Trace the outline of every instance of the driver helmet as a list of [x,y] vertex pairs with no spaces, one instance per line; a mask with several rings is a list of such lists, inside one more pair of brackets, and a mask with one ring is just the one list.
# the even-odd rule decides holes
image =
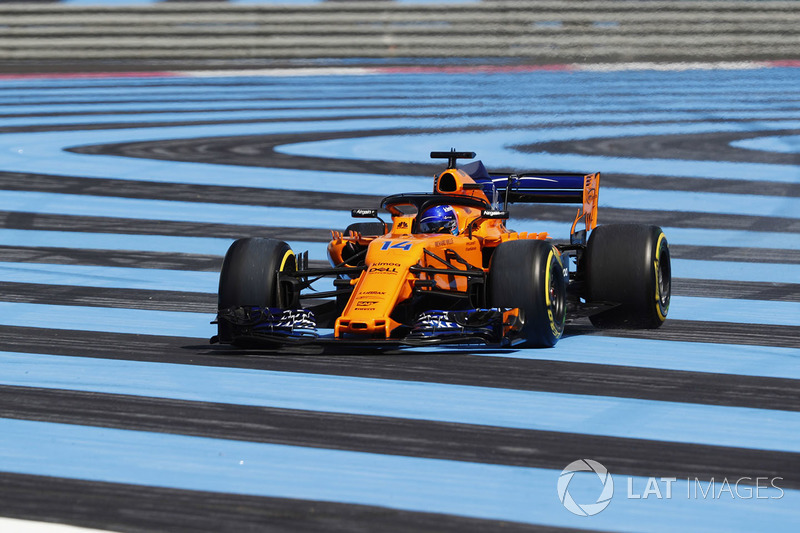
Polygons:
[[454,235],[458,235],[458,226],[456,214],[452,206],[446,205],[438,205],[427,210],[420,219],[419,226],[421,233],[449,233]]

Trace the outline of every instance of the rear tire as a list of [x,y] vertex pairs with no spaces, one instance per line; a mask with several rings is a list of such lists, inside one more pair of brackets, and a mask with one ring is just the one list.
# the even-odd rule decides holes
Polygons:
[[[279,295],[278,279],[277,273],[284,271],[295,271],[297,267],[295,255],[287,243],[273,239],[263,238],[246,238],[235,241],[227,252],[221,269],[218,296],[218,309],[222,310],[234,307],[248,306],[271,307],[283,306],[290,307],[294,302],[294,295]],[[218,325],[218,335],[221,342],[234,342],[230,324],[221,320]]]
[[590,236],[585,255],[586,278],[588,283],[587,298],[590,302],[601,302],[618,303],[618,306],[590,317],[591,322],[597,327],[608,328],[658,328],[664,321],[668,313],[671,291],[671,266],[668,242],[660,227],[634,224],[617,224],[597,227]]
[[497,247],[492,257],[488,279],[489,299],[491,307],[520,308],[520,317],[523,322],[522,331],[526,347],[553,347],[562,336],[566,318],[566,280],[564,276],[564,269],[559,252],[551,243],[538,240],[516,240],[503,243]]

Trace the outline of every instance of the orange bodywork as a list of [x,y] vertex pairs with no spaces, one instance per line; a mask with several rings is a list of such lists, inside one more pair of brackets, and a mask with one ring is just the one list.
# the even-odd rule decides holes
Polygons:
[[574,221],[571,228],[571,234],[575,234],[577,225],[580,220],[584,220],[585,225],[585,229],[588,233],[596,227],[598,202],[599,185],[600,173],[595,173],[584,176],[584,183],[582,204]]
[[[415,232],[417,214],[399,208],[403,202],[389,207],[392,217],[391,231],[382,236],[345,235],[336,231],[327,248],[332,264],[345,264],[345,246],[367,247],[362,271],[358,277],[350,280],[353,290],[344,310],[336,320],[334,328],[335,337],[362,336],[377,338],[389,338],[394,330],[402,325],[391,317],[398,305],[412,297],[415,290],[423,295],[425,291],[453,291],[466,294],[469,289],[468,276],[438,272],[425,272],[421,269],[457,270],[488,273],[490,252],[502,242],[518,239],[548,239],[548,233],[513,232],[506,229],[504,219],[484,217],[484,210],[474,206],[480,201],[489,206],[490,202],[481,188],[468,174],[458,169],[451,168],[444,171],[435,179],[434,192],[454,197],[468,198],[470,206],[451,203],[458,219],[458,234],[426,234]],[[573,233],[579,220],[584,219],[588,231],[596,224],[598,173],[585,177],[583,204],[573,225]]]

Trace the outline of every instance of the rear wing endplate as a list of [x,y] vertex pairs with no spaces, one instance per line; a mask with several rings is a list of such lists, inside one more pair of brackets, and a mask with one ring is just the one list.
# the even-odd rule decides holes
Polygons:
[[596,227],[599,184],[600,174],[542,173],[523,173],[509,175],[491,174],[488,178],[480,177],[475,179],[476,183],[480,184],[487,198],[502,201],[506,204],[511,203],[565,203],[582,204],[571,228],[571,234],[575,234],[577,225],[580,220],[584,221],[587,233]]

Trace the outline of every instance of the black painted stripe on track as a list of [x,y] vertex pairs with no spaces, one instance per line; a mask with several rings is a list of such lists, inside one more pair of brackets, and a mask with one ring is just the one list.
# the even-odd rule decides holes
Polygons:
[[[52,112],[18,113],[3,113],[0,107],[0,119],[51,118],[105,116],[111,115],[120,116],[136,116],[144,113],[150,115],[174,115],[204,113],[224,115],[228,113],[251,112],[273,112],[277,113],[293,111],[305,112],[334,110],[339,111],[392,108],[402,113],[408,108],[403,105],[391,105],[371,104],[366,100],[359,104],[332,107],[327,105],[328,100],[318,100],[316,106],[278,106],[274,104],[281,98],[236,98],[228,101],[259,103],[263,106],[222,107],[217,107],[218,100],[206,99],[174,99],[159,98],[155,100],[142,99],[126,101],[108,100],[84,100],[79,102],[67,100],[61,100],[51,105],[93,105],[124,106],[131,104],[143,104],[139,109],[87,110]],[[159,104],[173,104],[184,105],[188,103],[205,103],[209,105],[209,109],[187,108],[174,108],[170,109],[158,107]],[[416,109],[428,109],[439,111],[441,106],[429,103],[425,104],[420,103],[415,106]],[[295,120],[294,116],[283,120]],[[761,112],[769,112],[769,109],[762,109]],[[3,92],[0,88],[0,98]]]
[[[0,127],[0,133],[29,133],[52,132],[117,130],[122,129],[139,129],[205,126],[249,124],[285,124],[289,122],[296,124],[312,122],[333,122],[357,119],[381,121],[406,118],[436,120],[442,119],[433,109],[430,114],[413,114],[409,115],[401,112],[390,114],[385,113],[352,117],[347,115],[333,116],[324,115],[318,116],[294,117],[290,119],[284,117],[266,118],[208,118],[196,120],[174,120],[130,121],[90,123],[79,121],[72,124],[40,124],[25,126],[12,126]],[[66,151],[78,151],[70,149]]]
[[660,328],[653,330],[612,330],[614,329],[598,330],[586,322],[573,324],[565,333],[579,335],[594,335],[674,341],[696,342],[739,345],[750,345],[776,347],[800,348],[800,327],[776,325],[678,320],[669,318]]
[[[754,127],[754,131],[698,133],[685,133],[666,135],[631,135],[623,137],[595,137],[588,139],[544,142],[515,147],[521,151],[535,154],[541,152],[560,154],[576,154],[582,156],[600,155],[606,157],[626,158],[658,155],[659,159],[708,161],[709,154],[713,154],[714,161],[795,165],[798,157],[791,153],[742,149],[734,147],[734,142],[764,136],[765,132]],[[797,135],[798,129],[786,129],[782,130],[770,130],[769,135],[780,136]]]
[[[75,265],[92,265],[99,266],[217,272],[221,270],[223,255],[168,252],[81,249],[77,248],[5,246],[0,244],[0,255],[4,262],[23,263],[37,263]],[[800,250],[789,251],[762,249],[724,248],[719,247],[713,248],[706,254],[703,247],[691,247],[678,246],[670,248],[673,259],[696,259],[735,262],[753,262],[777,264],[800,264]],[[329,262],[322,258],[310,257],[310,267],[315,268],[329,267]],[[769,266],[764,269],[767,274]]]
[[15,229],[104,233],[228,238],[233,239],[244,237],[269,237],[284,240],[292,240],[326,242],[330,240],[331,234],[329,229],[323,229],[264,226],[237,224],[232,220],[230,224],[163,221],[108,217],[76,217],[72,216],[0,211],[0,227]]
[[[87,98],[69,103],[92,102],[114,103],[100,100],[106,89],[128,88],[134,91],[151,88],[216,88],[223,89],[252,87],[264,91],[263,99],[289,101],[307,98],[304,91],[317,92],[303,77],[293,79],[256,76],[249,78],[237,76],[222,77],[180,77],[118,78],[113,80],[113,84],[99,86],[79,77],[60,80],[60,87],[70,89],[88,89],[80,94],[88,94]],[[381,87],[378,97],[374,91],[353,95],[352,90],[362,91],[365,79],[361,76],[329,77],[327,100],[356,99],[368,100],[389,97],[417,101],[429,94],[419,83],[419,78],[428,77],[428,73],[398,75],[391,73],[370,75],[371,87]],[[645,89],[649,96],[708,98],[715,102],[720,97],[730,97],[730,91],[725,88],[710,88],[707,84],[691,83],[657,83],[639,82],[633,85],[628,81],[622,83],[609,81],[599,84],[600,89],[592,88],[592,95],[641,98]],[[749,79],[745,86],[749,99],[740,98],[736,101],[752,103],[754,91],[760,102],[792,103],[799,101],[792,92],[794,88],[789,81],[774,80],[769,87],[763,87]],[[83,71],[69,70],[70,63],[40,65],[19,63],[30,68],[11,71],[17,73],[101,72],[106,74],[115,72],[126,73],[143,71],[124,69],[108,69],[114,62],[98,60],[93,67]],[[585,103],[586,91],[557,91],[538,93],[537,98],[562,102]],[[39,79],[19,79],[15,85],[0,89],[0,91],[17,91],[24,88],[41,90],[48,80]],[[358,64],[349,59],[325,61],[323,67],[362,66],[376,67],[375,61]],[[472,88],[468,84],[464,86],[451,85],[450,99],[475,96]],[[499,63],[482,58],[461,58],[457,66],[475,66],[480,68]],[[234,62],[232,66],[216,65],[202,69],[220,72],[227,70],[242,70],[242,62]],[[439,59],[428,62],[415,58],[407,66],[442,66]],[[264,62],[257,67],[268,71],[270,67],[287,68],[287,62]],[[507,91],[482,92],[486,98],[503,98],[508,96]],[[397,67],[411,58],[401,58],[377,66],[383,67]],[[504,57],[502,66],[530,66],[524,61],[513,61]],[[146,94],[150,98],[130,102],[150,102],[162,94]],[[156,60],[138,63],[144,66],[162,63]],[[308,66],[304,63],[288,62],[288,66]],[[232,92],[227,98],[236,100],[240,93]],[[80,66],[92,67],[92,62],[80,62]],[[685,110],[708,112],[701,107]],[[132,60],[124,60],[125,65],[138,64]],[[339,96],[331,88],[343,89]],[[147,71],[161,71],[150,67]],[[206,97],[205,101],[216,101]]]
[[[281,168],[315,171],[337,171],[375,174],[379,179],[383,175],[431,176],[441,171],[441,165],[364,160],[328,159],[287,154],[275,151],[279,145],[335,139],[344,139],[390,135],[412,135],[422,133],[445,133],[452,130],[438,129],[432,130],[392,129],[383,130],[324,132],[306,132],[293,134],[253,135],[230,137],[211,137],[200,139],[178,139],[85,146],[69,149],[77,153],[107,155],[176,161],[221,163],[247,166]],[[623,174],[603,174],[601,169],[584,169],[588,172],[601,171],[601,186],[641,189],[675,190],[800,197],[800,184],[723,179],[690,178]],[[652,151],[640,154],[644,157],[652,157]],[[500,172],[509,169],[493,168],[489,170]],[[536,169],[511,169],[516,172]],[[476,128],[466,128],[470,131]]]
[[[330,228],[304,228],[246,225],[244,220],[231,219],[230,224],[149,220],[125,218],[58,215],[8,211],[0,211],[0,226],[13,229],[48,229],[58,231],[72,231],[214,237],[271,236],[285,240],[329,240]],[[761,232],[800,233],[800,219],[759,217],[682,212],[663,212],[604,208],[600,224],[625,223],[639,223],[667,227],[753,231]],[[552,205],[537,205],[533,206],[515,207],[514,218],[525,219],[510,225],[509,229],[521,231],[536,231],[536,220],[571,222],[576,214],[576,209]],[[316,207],[324,209],[324,197],[320,197]],[[357,203],[356,207],[366,205]],[[563,236],[553,235],[557,239]]]
[[0,282],[0,301],[53,305],[64,305],[98,307],[206,313],[217,313],[217,295],[208,293],[109,288],[5,282]]
[[[307,191],[278,190],[248,187],[189,184],[140,181],[10,172],[4,171],[0,173],[0,189],[94,195],[114,195],[123,197],[189,201],[207,201],[234,204],[244,202],[260,205],[283,205],[291,207],[316,207],[318,202],[309,202]],[[673,177],[601,173],[601,187],[702,192],[790,197],[800,197],[800,183],[759,182],[727,179],[679,178]],[[359,172],[375,174],[377,180],[382,180],[388,165],[395,171],[391,174],[431,176],[442,169],[434,165],[425,165],[402,163],[380,166],[374,164],[364,168]],[[343,194],[332,191],[314,193],[325,196],[326,205],[350,208],[355,203],[371,202],[376,205],[380,202],[381,196]],[[310,170],[326,171],[325,167]]]
[[[202,312],[216,312],[216,294],[195,292],[161,291],[46,284],[7,282],[0,281],[0,301],[41,304],[143,309],[173,311]],[[673,279],[673,294],[690,296],[773,301],[800,302],[800,284],[754,283],[731,282],[707,280]]]
[[800,302],[800,283],[752,282],[679,278],[672,278],[672,294],[682,296],[753,300]]
[[[5,173],[0,175],[0,188],[12,190],[31,190],[56,193],[213,203],[291,207],[314,209],[339,209],[346,210],[356,207],[379,206],[381,197],[373,195],[357,195],[336,193],[335,184],[331,184],[330,193],[267,189],[244,187],[215,186],[69,177],[58,177],[34,174]],[[624,209],[604,207],[599,216],[601,224],[637,222],[672,227],[683,227],[759,231],[800,232],[800,221],[793,218],[675,211],[661,211]],[[517,218],[529,219],[531,225],[535,225],[535,220],[554,220],[572,222],[576,209],[572,206],[542,204],[538,205],[515,204],[512,208],[512,214]]]
[[752,195],[759,196],[800,197],[800,183],[789,183],[739,180],[733,179],[716,179],[704,178],[672,177],[656,175],[644,175],[605,173],[601,172],[601,194],[604,187],[658,190],[703,192]]
[[[712,261],[769,263],[774,264],[800,264],[800,250],[761,248],[733,247],[713,246],[684,245],[670,244],[670,257],[677,259],[686,259]],[[765,266],[764,271],[765,275],[769,273],[771,267]],[[742,242],[743,246],[748,243]]]
[[[777,232],[796,233],[800,232],[800,219],[793,218],[692,212],[686,211],[665,211],[622,209],[603,207],[598,211],[598,224],[629,223],[651,224],[663,227],[668,227],[702,229],[717,229],[738,230],[760,232]],[[536,216],[541,219],[551,220],[546,216],[533,211],[541,206],[528,206],[529,212],[524,214],[528,214],[529,218]],[[521,217],[517,207],[511,216]]]
[[135,251],[97,250],[91,250],[72,248],[30,247],[4,246],[0,245],[0,255],[4,262],[25,263],[37,263],[67,265],[86,265],[110,267],[120,267],[148,269],[161,269],[191,271],[219,272],[222,265],[223,257],[219,255],[209,255],[178,253]]
[[614,474],[654,477],[669,476],[694,479],[758,477],[783,477],[782,488],[800,488],[800,454],[783,452],[543,431],[301,410],[220,404],[76,391],[0,386],[0,417],[19,419],[256,442],[469,462],[554,469],[559,470],[577,458],[590,457],[600,461]]
[[[218,107],[218,100],[211,97],[188,97],[184,99],[173,95],[151,94],[151,98],[125,99],[104,99],[100,89],[97,94],[83,99],[74,99],[70,96],[64,96],[56,102],[51,100],[45,104],[66,106],[85,105],[105,106],[119,109],[87,109],[14,113],[10,112],[0,112],[0,118],[24,119],[28,118],[105,116],[110,115],[133,116],[145,113],[151,115],[174,115],[204,113],[221,115],[239,112],[275,112],[298,111],[302,112],[325,111],[346,111],[372,109],[393,109],[401,113],[407,110],[408,99],[416,97],[407,95],[382,93],[380,97],[371,97],[364,95],[337,97],[300,96],[293,98],[274,95],[237,93],[228,95],[228,102],[256,104],[262,105],[243,105],[239,107]],[[429,109],[435,112],[438,118],[460,117],[464,114],[449,107],[443,110],[442,105],[435,100],[418,100],[414,102],[414,109]],[[479,110],[472,109],[470,116],[494,117],[523,116],[519,111]],[[747,112],[755,115],[747,120],[756,120],[755,113],[774,114],[775,107],[748,108]],[[740,107],[733,106],[726,108],[720,108],[714,111],[723,115],[743,111]],[[570,122],[576,125],[601,124],[610,124],[599,119]],[[672,121],[655,119],[643,121],[629,121],[638,124],[658,124]],[[619,111],[596,111],[591,114],[597,117],[615,115]],[[359,102],[332,106],[327,104],[338,99]],[[681,110],[686,113],[704,113],[708,111],[700,108],[688,109]],[[179,107],[188,103],[207,104],[208,108],[192,107]],[[743,121],[736,118],[719,118],[717,122],[724,123]],[[525,110],[525,115],[539,117],[540,112]],[[701,122],[705,119],[688,119],[685,123]],[[283,120],[301,120],[306,117],[290,117]],[[165,104],[177,104],[172,108],[157,107]],[[12,90],[19,92],[24,87],[16,85]],[[386,99],[395,99],[398,103],[385,103]],[[315,101],[310,105],[301,105],[296,102],[306,103],[311,100]],[[381,103],[370,103],[375,98],[381,98]],[[561,104],[569,99],[563,97],[557,99]],[[130,108],[131,104],[141,104],[141,108]],[[4,92],[9,88],[0,88],[0,98]],[[344,117],[356,120],[360,115]],[[779,102],[786,103],[790,99],[780,99]],[[276,105],[278,101],[289,105]],[[329,114],[318,118],[330,118]],[[32,103],[30,98],[24,104]],[[136,86],[137,91],[144,86]],[[88,88],[98,90],[97,86]],[[689,137],[693,134],[682,134]],[[488,94],[487,99],[493,98]]]
[[408,353],[347,355],[298,355],[297,350],[269,355],[262,351],[196,344],[200,339],[174,338],[0,326],[0,344],[4,350],[74,356],[173,363],[217,367],[228,367],[460,385],[481,387],[618,397],[710,405],[748,407],[775,410],[800,411],[800,380],[668,370],[602,364],[602,354],[598,354],[597,364],[478,356],[456,351],[421,354]]
[[[332,190],[328,192],[316,192],[248,187],[225,186],[223,181],[218,185],[207,185],[153,182],[143,181],[44,175],[39,174],[0,172],[0,190],[30,191],[91,196],[109,196],[127,198],[191,202],[216,203],[239,205],[252,205],[317,209],[339,209],[348,210],[355,207],[379,205],[382,197],[373,195],[342,194]],[[265,184],[269,182],[269,171],[264,171]],[[324,199],[324,205],[320,205],[320,198]]]
[[437,533],[482,533],[488,531],[564,533],[576,530],[537,526],[505,521],[482,520],[450,515],[404,511],[381,507],[340,503],[183,490],[127,484],[121,484],[9,473],[0,473],[0,498],[3,502],[2,516],[37,521],[52,522],[131,533],[147,533],[162,531],[193,533],[204,531],[240,533],[245,531],[274,533],[379,531],[393,533],[413,531]]

